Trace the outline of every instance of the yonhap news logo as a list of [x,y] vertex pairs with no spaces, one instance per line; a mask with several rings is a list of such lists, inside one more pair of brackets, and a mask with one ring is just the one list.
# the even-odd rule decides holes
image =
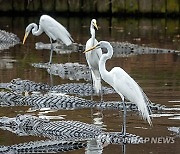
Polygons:
[[160,136],[162,137],[144,137],[143,140],[144,143],[159,144],[170,144],[171,142],[171,144],[175,143],[175,141],[174,137],[167,137],[169,136],[164,137]]
[[175,143],[175,139],[176,138],[167,136],[165,137],[162,136],[158,137],[136,137],[126,138],[125,142],[127,143],[136,144],[144,143],[157,144],[171,144]]

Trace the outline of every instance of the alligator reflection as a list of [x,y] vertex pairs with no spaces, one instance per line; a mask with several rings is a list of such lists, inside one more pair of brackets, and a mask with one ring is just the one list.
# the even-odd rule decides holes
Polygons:
[[[88,154],[102,154],[103,152],[103,147],[107,145],[106,144],[102,145],[103,144],[98,144],[97,140],[94,139],[94,140],[87,141],[87,145],[85,153]],[[103,130],[106,130],[106,125],[103,125],[103,115],[102,110],[98,111],[95,113],[93,113],[93,109],[91,109],[91,116],[93,120],[93,124],[97,126]]]
[[102,154],[103,152],[103,148],[102,144],[98,144],[97,140],[89,140],[91,141],[87,141],[87,143],[86,152],[84,153],[89,154]]
[[174,133],[173,134],[173,135],[177,135],[175,136],[180,137],[180,127],[168,127],[168,130]]

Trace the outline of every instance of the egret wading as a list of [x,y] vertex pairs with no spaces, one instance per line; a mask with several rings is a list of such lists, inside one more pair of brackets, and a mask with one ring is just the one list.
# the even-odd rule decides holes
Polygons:
[[[100,58],[102,55],[102,51],[99,47],[99,49],[94,49],[93,51],[87,52],[85,53],[86,59],[86,60],[91,71],[92,80],[93,84],[93,87],[98,94],[101,93],[101,100],[102,98],[101,77],[99,70],[99,62]],[[97,23],[95,19],[92,19],[90,25],[90,30],[91,38],[86,42],[86,46],[85,48],[86,50],[96,45],[98,42],[95,37],[95,29],[99,30],[98,29]]]
[[40,17],[39,26],[39,27],[34,23],[29,24],[26,28],[24,37],[23,41],[23,45],[24,44],[31,30],[33,35],[38,36],[42,34],[44,31],[47,34],[50,39],[51,46],[51,50],[49,63],[53,62],[52,61],[53,46],[52,41],[61,41],[68,46],[71,44],[72,44],[73,40],[71,37],[70,33],[68,32],[64,26],[59,23],[54,19],[51,17],[47,15],[43,15]]
[[151,111],[148,105],[150,102],[150,101],[139,85],[134,81],[134,79],[129,76],[122,68],[118,67],[114,67],[111,71],[107,71],[106,68],[105,64],[107,60],[111,58],[113,54],[113,49],[109,42],[105,41],[101,41],[93,47],[84,51],[85,53],[92,50],[100,48],[106,48],[108,52],[102,55],[99,62],[99,69],[102,79],[114,88],[117,93],[119,94],[122,100],[123,104],[123,108],[124,112],[123,117],[123,121],[122,132],[125,137],[126,133],[126,108],[125,99],[127,99],[132,102],[136,104],[143,118],[143,119],[147,120],[150,125],[152,125],[151,119],[150,117]]

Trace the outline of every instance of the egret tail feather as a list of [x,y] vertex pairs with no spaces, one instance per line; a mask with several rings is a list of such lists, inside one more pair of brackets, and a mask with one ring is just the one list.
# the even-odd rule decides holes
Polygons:
[[146,121],[148,122],[150,126],[152,126],[152,122],[150,117],[151,111],[147,104],[143,101],[139,103],[138,108],[138,109],[141,113],[144,120],[148,120]]

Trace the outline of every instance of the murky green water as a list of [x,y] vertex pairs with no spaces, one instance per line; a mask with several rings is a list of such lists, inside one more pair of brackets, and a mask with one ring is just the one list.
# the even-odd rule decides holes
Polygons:
[[[107,62],[107,68],[110,69],[115,66],[120,66],[134,78],[141,86],[152,102],[164,105],[168,107],[180,107],[180,57],[176,54],[151,54],[149,55],[141,55],[126,57],[115,57]],[[132,43],[153,47],[173,49],[180,50],[180,33],[179,20],[171,19],[136,19],[98,18],[99,31],[96,32],[98,40],[119,41],[126,41]],[[25,45],[20,44],[7,50],[0,51],[0,82],[8,82],[15,78],[27,79],[32,81],[46,83],[50,84],[50,77],[46,70],[35,68],[31,66],[31,63],[46,62],[49,60],[49,50],[35,50],[35,42],[49,43],[48,37],[44,34],[38,37],[30,36]],[[126,145],[126,153],[179,153],[180,151],[179,144],[180,142],[178,134],[168,130],[169,127],[180,127],[180,111],[164,111],[155,113],[157,117],[153,117],[153,127],[151,127],[139,117],[137,113],[133,112],[128,112],[127,119],[127,131],[143,137],[173,137],[175,141],[174,143],[153,143],[149,142],[145,144],[133,145]],[[66,120],[76,120],[89,123],[93,123],[93,118],[99,117],[107,131],[121,131],[122,117],[122,113],[117,111],[109,110],[100,111],[88,109],[82,109],[80,110],[73,110],[67,111],[61,110],[54,112],[50,112],[46,113],[42,111],[38,111],[30,113],[39,116],[47,116],[62,117]],[[89,37],[89,28],[90,18],[72,18],[54,17],[59,21],[67,28],[76,42],[83,44],[86,42]],[[12,18],[4,17],[0,17],[0,29],[15,33],[22,40],[24,34],[24,30],[28,23],[34,22],[38,22],[39,18],[32,17],[28,18],[16,17]],[[9,145],[26,142],[33,140],[38,140],[41,138],[35,137],[20,137],[7,131],[0,130],[0,145]],[[77,62],[82,64],[86,64],[84,55],[80,53],[75,53],[59,55],[54,53],[53,56],[53,63]],[[4,116],[13,117],[19,114],[23,114],[27,113],[28,107],[0,107],[0,117]],[[121,145],[109,145],[103,148],[103,153],[122,153]],[[82,80],[78,81],[74,81],[66,79],[62,79],[57,76],[53,76],[53,84],[55,85],[72,82],[87,82]],[[105,101],[116,100],[120,100],[120,97],[116,94],[103,96]],[[66,153],[85,153],[84,149],[73,151]],[[94,99],[98,100],[101,98],[95,97]],[[92,113],[101,113],[97,115]],[[107,85],[104,81],[103,85]]]

